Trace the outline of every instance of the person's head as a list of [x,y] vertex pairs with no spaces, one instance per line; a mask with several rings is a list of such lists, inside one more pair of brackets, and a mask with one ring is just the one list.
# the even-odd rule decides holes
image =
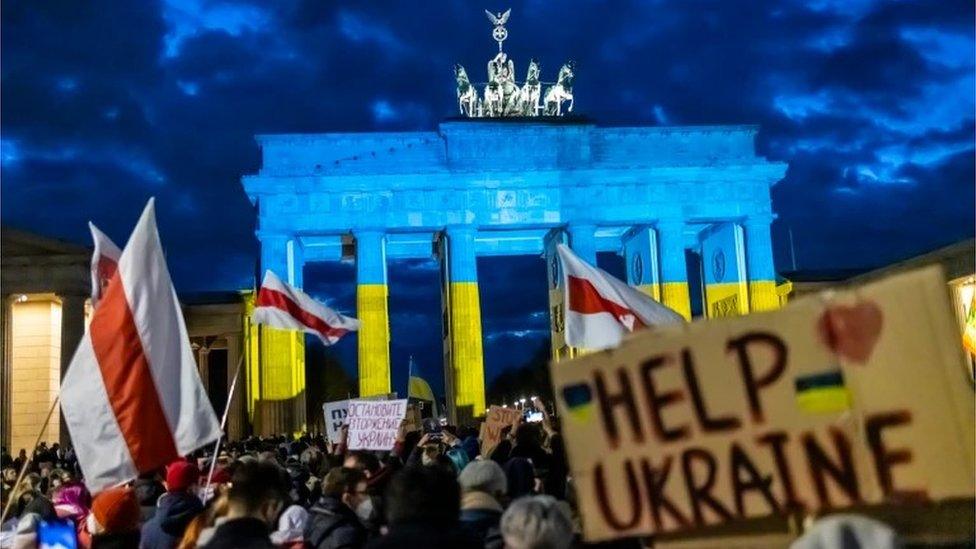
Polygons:
[[386,492],[386,512],[388,522],[392,525],[409,522],[434,522],[444,525],[458,522],[460,510],[460,490],[455,475],[445,468],[437,467],[411,466],[400,471],[394,476]]
[[367,478],[371,477],[379,471],[381,463],[375,454],[365,451],[353,451],[348,454],[343,464],[343,467],[357,469],[363,472]]
[[277,545],[289,545],[303,540],[303,534],[308,521],[309,514],[304,508],[298,505],[290,505],[281,515],[278,521],[277,528],[271,535],[272,542]]
[[541,436],[541,432],[537,424],[529,423],[522,423],[517,428],[515,435],[515,445],[521,447],[536,447],[540,445]]
[[25,476],[21,482],[21,489],[27,491],[37,491],[41,487],[42,477],[37,473],[30,473]]
[[169,464],[166,469],[166,476],[164,484],[168,492],[186,492],[190,491],[196,487],[200,476],[200,470],[194,463],[184,460],[178,460]]
[[119,487],[103,491],[93,499],[91,511],[87,519],[87,530],[93,535],[122,533],[135,531],[139,529],[140,517],[140,507],[134,491],[128,487]]
[[300,462],[308,468],[312,475],[318,475],[323,458],[322,452],[318,448],[310,447],[302,451],[300,458]]
[[16,480],[18,476],[18,471],[11,467],[12,468],[7,468],[3,470],[2,475],[3,481],[12,485]]
[[573,538],[573,527],[571,517],[566,505],[547,494],[516,499],[501,516],[500,528],[506,547],[513,549],[526,549],[545,548],[558,549],[571,546]]
[[22,459],[26,459],[27,456],[26,449],[21,448],[19,452],[18,457]]
[[498,464],[490,460],[477,460],[468,464],[461,472],[458,478],[459,485],[463,493],[476,492],[484,492],[496,498],[506,495],[507,490],[507,480],[504,472]]
[[324,496],[332,497],[340,500],[350,508],[355,510],[368,498],[366,477],[362,472],[356,469],[345,467],[337,467],[330,470],[323,482],[322,492]]
[[51,493],[60,486],[65,483],[65,479],[66,471],[60,468],[56,468],[51,471],[48,478],[49,484],[48,490],[50,494]]
[[228,503],[228,516],[232,518],[252,517],[264,521],[270,529],[274,524],[282,508],[287,501],[290,484],[286,473],[274,462],[260,461],[244,463],[235,468],[230,487],[227,493]]
[[508,484],[508,489],[507,494],[510,499],[515,499],[523,496],[533,494],[535,487],[535,471],[531,462],[527,458],[518,457],[509,459],[503,467]]
[[438,442],[431,442],[424,445],[421,457],[421,463],[426,466],[431,465],[437,465],[440,461],[440,457],[443,453],[443,445]]

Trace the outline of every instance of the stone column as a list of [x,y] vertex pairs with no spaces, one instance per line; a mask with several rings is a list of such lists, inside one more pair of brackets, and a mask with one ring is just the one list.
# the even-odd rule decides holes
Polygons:
[[390,335],[388,305],[388,291],[384,232],[379,230],[359,230],[354,232],[356,240],[357,294],[357,316],[361,323],[358,335],[359,392],[362,397],[391,392],[390,351],[389,347]]
[[[261,326],[253,328],[251,336],[258,338],[258,354],[248,367],[248,374],[254,374],[254,385],[249,397],[253,399],[255,433],[261,435],[291,433],[303,430],[305,422],[305,375],[304,334],[300,332],[274,329]],[[300,285],[301,280],[294,275],[301,272],[300,246],[291,235],[276,233],[258,233],[261,243],[261,278],[266,270],[271,270],[282,280]]]
[[662,303],[676,311],[687,319],[691,320],[691,305],[687,277],[687,269],[685,257],[684,228],[684,221],[670,220],[658,222],[657,234],[661,267],[661,288],[660,292]]
[[756,312],[777,309],[780,305],[779,298],[776,292],[776,277],[772,247],[771,230],[772,215],[764,216],[751,216],[744,221],[745,246],[748,282],[749,306],[751,312]]
[[[60,358],[61,367],[60,376],[62,380],[85,331],[85,301],[89,296],[81,294],[66,293],[58,295],[61,301],[61,323]],[[60,414],[59,440],[62,445],[70,444],[70,435],[63,414]]]
[[[242,440],[246,435],[246,401],[245,397],[247,384],[245,367],[241,366],[240,373],[235,387],[234,379],[243,351],[241,339],[238,335],[227,335],[226,339],[227,351],[227,365],[228,417],[225,431],[229,440]],[[218,415],[223,411],[217,411]]]
[[660,289],[660,273],[658,257],[657,236],[656,232],[648,227],[636,227],[627,234],[623,242],[623,246],[627,283],[659,301],[661,300]]
[[446,228],[448,246],[450,309],[449,314],[450,322],[449,331],[450,337],[453,385],[451,398],[454,404],[455,421],[460,424],[484,413],[485,403],[484,361],[479,289],[477,275],[475,240],[476,230],[467,226]]
[[3,293],[0,297],[0,344],[0,352],[0,437],[2,437],[2,446],[8,448],[12,453],[17,451],[11,448],[11,382],[12,378],[11,363],[11,305],[10,296]]
[[565,343],[565,312],[563,274],[556,246],[567,242],[568,238],[566,232],[561,229],[552,229],[544,239],[544,252],[543,257],[546,264],[549,302],[549,314],[551,333],[551,360],[555,362],[572,357],[573,350]]

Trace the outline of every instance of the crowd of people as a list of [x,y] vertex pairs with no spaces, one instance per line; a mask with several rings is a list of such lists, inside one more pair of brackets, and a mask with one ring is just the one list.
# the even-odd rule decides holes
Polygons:
[[[349,451],[343,433],[335,443],[314,436],[253,438],[226,444],[212,465],[212,446],[118,487],[90,495],[71,448],[41,444],[28,461],[26,449],[13,458],[4,448],[2,468],[4,507],[11,506],[2,527],[3,547],[32,548],[59,536],[70,536],[78,547],[204,548],[305,547],[318,549],[371,547],[558,548],[579,544],[579,521],[573,509],[566,455],[556,421],[547,415],[538,423],[523,422],[504,430],[500,442],[485,448],[474,425],[408,432],[405,421],[390,452]],[[28,472],[17,482],[25,460]]]

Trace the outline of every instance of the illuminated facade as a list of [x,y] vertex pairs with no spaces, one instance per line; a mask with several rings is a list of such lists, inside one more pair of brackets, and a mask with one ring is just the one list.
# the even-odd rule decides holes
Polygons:
[[[690,318],[693,306],[688,281],[702,282],[702,309],[706,316],[730,315],[778,308],[770,229],[773,218],[769,188],[784,176],[786,164],[768,162],[755,154],[756,126],[603,128],[578,118],[450,119],[429,132],[257,136],[263,159],[259,173],[243,177],[243,187],[257,208],[262,267],[301,287],[304,264],[354,258],[357,266],[357,315],[363,323],[358,336],[360,395],[390,392],[390,376],[387,260],[394,258],[438,258],[442,264],[446,384],[452,416],[466,417],[484,410],[483,352],[476,257],[486,255],[536,255],[545,259],[551,281],[558,281],[553,243],[565,240],[580,256],[594,264],[597,252],[615,252],[625,257],[628,282]],[[298,398],[304,387],[293,380],[302,367],[301,339],[276,333],[260,343],[275,350],[268,375],[283,384],[273,398]],[[553,283],[550,290],[553,354],[557,359],[569,353],[562,340],[561,290]],[[701,258],[689,277],[688,251]]]
[[[85,330],[87,300],[90,289],[90,250],[84,247],[3,227],[0,248],[2,255],[0,321],[2,336],[0,375],[0,413],[3,444],[15,454],[21,447],[30,451],[60,390],[60,380]],[[48,442],[67,441],[68,434],[63,422],[54,415],[41,440]]]

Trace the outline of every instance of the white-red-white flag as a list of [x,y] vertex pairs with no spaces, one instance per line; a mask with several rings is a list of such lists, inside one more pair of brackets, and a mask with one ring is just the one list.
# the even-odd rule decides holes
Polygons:
[[61,406],[87,486],[94,493],[134,478],[141,473],[154,470],[217,439],[220,431],[219,423],[200,380],[180,308],[165,261],[156,226],[153,201],[149,201],[119,259],[117,273],[110,280],[101,297],[100,305],[93,312],[89,327],[73,356],[61,385]]
[[97,306],[105,289],[117,270],[119,260],[122,252],[113,241],[93,224],[89,221],[89,226],[92,236],[94,247],[91,263],[91,303],[93,308]]
[[617,346],[625,334],[644,327],[685,322],[681,315],[599,268],[587,263],[574,254],[570,248],[558,243],[557,249],[563,269],[565,320],[565,340],[568,345],[588,349],[605,349]]
[[252,317],[254,323],[281,329],[299,330],[318,336],[326,346],[336,343],[345,334],[359,329],[359,320],[345,316],[318,302],[301,290],[281,281],[273,272],[267,270],[257,297]]

